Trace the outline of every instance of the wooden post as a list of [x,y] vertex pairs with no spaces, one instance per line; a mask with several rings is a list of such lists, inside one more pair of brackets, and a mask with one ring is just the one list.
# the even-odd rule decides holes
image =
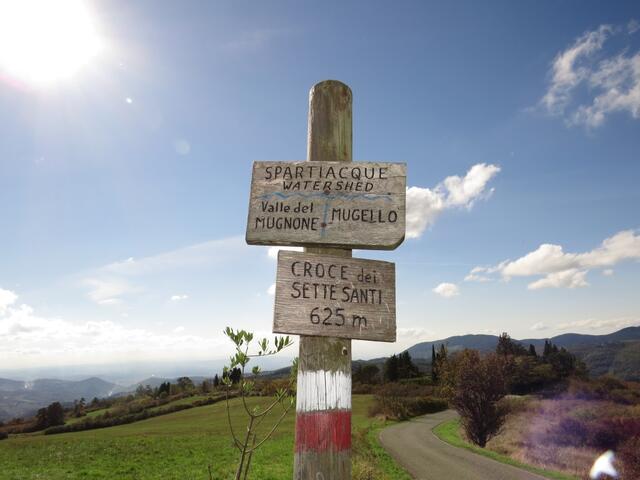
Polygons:
[[[344,338],[301,336],[297,385],[296,426],[294,480],[351,480],[351,340]],[[308,125],[308,161],[325,161],[352,162],[352,93],[348,86],[338,81],[328,80],[317,84],[310,90]],[[351,249],[324,248],[305,248],[305,252],[351,258]]]

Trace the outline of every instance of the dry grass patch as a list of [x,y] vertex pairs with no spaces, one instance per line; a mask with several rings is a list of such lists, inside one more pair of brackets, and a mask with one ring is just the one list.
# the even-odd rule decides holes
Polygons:
[[[617,436],[621,438],[630,433],[607,425],[616,425],[619,420],[635,423],[638,418],[638,406],[622,405],[607,401],[567,398],[563,399],[529,399],[512,412],[500,434],[487,443],[487,448],[521,462],[542,468],[556,470],[585,479],[589,478],[589,471],[595,459],[609,448],[624,445],[624,438],[616,446]],[[611,438],[602,438],[602,427]],[[599,447],[594,445],[600,438],[604,444]],[[611,446],[606,445],[607,440],[613,442]]]

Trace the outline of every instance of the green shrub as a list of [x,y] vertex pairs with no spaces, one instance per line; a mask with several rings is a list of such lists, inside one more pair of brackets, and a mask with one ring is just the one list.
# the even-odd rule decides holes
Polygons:
[[389,419],[404,420],[421,415],[438,412],[446,409],[448,406],[447,402],[443,399],[431,397],[390,397],[376,396],[373,404],[369,412],[369,416],[383,415]]

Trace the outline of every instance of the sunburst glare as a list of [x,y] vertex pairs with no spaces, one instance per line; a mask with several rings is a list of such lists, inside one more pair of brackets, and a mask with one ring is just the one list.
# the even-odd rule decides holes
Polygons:
[[54,2],[49,0],[0,0],[0,71],[4,77],[14,81],[27,83],[34,86],[47,86],[72,77],[103,49],[103,43],[95,27],[95,23],[86,2],[79,0],[59,0]]

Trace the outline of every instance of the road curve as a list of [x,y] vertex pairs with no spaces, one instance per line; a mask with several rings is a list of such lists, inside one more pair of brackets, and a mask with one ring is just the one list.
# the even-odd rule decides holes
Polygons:
[[458,416],[452,409],[445,411],[420,417],[385,428],[380,433],[380,440],[383,446],[411,475],[416,480],[544,480],[544,477],[507,465],[473,453],[467,450],[449,445],[437,438],[431,430],[439,424]]

